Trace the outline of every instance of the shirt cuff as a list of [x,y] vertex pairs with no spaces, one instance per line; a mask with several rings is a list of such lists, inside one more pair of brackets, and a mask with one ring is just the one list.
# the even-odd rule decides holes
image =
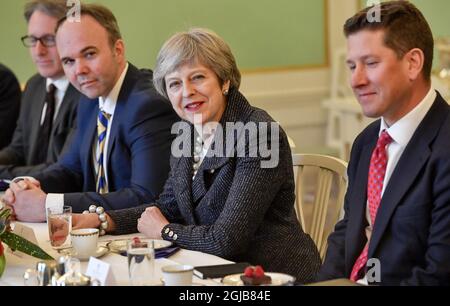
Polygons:
[[45,206],[46,210],[46,215],[47,213],[47,209],[50,208],[62,210],[64,206],[64,194],[54,194],[48,193],[50,194],[47,194]]

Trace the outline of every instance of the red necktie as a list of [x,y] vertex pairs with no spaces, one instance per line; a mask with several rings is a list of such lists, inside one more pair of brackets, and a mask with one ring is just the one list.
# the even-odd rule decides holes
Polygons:
[[[386,150],[388,146],[393,140],[387,132],[384,129],[379,138],[375,149],[372,154],[369,170],[367,196],[368,194],[368,202],[372,228],[374,227],[377,213],[381,201],[381,197],[388,158]],[[359,275],[361,271],[366,265],[368,258],[368,250],[369,240],[365,246],[362,252],[356,261],[353,267],[350,278],[353,282],[359,280]]]

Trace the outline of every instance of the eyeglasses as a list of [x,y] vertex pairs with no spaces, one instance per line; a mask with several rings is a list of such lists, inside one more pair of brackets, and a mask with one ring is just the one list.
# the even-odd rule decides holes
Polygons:
[[55,35],[45,35],[39,38],[34,36],[30,36],[26,35],[21,38],[21,40],[24,46],[29,48],[30,47],[35,47],[38,41],[40,41],[43,46],[48,47],[52,47],[56,45],[55,39]]

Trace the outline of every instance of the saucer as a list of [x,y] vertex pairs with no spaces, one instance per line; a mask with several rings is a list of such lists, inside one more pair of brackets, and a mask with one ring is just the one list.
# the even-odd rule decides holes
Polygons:
[[[160,278],[159,283],[158,282],[157,286],[165,286],[165,283],[164,278]],[[192,282],[191,285],[188,286],[205,286],[207,285],[195,282]]]
[[[117,253],[126,252],[127,250],[127,244],[128,240],[126,239],[118,239],[120,240],[115,240],[108,242],[106,246],[111,251]],[[163,240],[153,240],[154,244],[154,249],[157,250],[169,247],[172,245],[172,242]]]
[[96,251],[95,254],[94,254],[87,256],[79,256],[74,248],[71,247],[69,248],[59,250],[58,252],[63,255],[66,255],[77,258],[82,261],[86,261],[89,260],[90,257],[93,257],[98,258],[104,256],[109,251],[107,247],[103,246],[98,246]]

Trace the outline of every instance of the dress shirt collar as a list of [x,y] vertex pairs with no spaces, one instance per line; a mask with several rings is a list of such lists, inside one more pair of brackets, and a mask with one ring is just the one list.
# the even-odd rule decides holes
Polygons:
[[58,91],[65,93],[69,85],[69,83],[68,79],[64,76],[61,77],[56,79],[48,78],[46,80],[46,89],[48,93],[49,89],[49,88],[52,83],[55,87],[56,87]]
[[128,70],[129,64],[127,63],[121,75],[113,88],[105,100],[103,97],[99,97],[99,109],[109,114],[109,115],[113,115],[118,99],[126,74]]
[[387,131],[394,141],[403,147],[406,147],[419,125],[422,121],[430,109],[435,100],[437,96],[436,92],[432,87],[425,97],[415,108],[402,118],[395,123],[394,123],[390,128],[382,117],[381,121],[380,130],[380,135],[383,130],[387,130]]

